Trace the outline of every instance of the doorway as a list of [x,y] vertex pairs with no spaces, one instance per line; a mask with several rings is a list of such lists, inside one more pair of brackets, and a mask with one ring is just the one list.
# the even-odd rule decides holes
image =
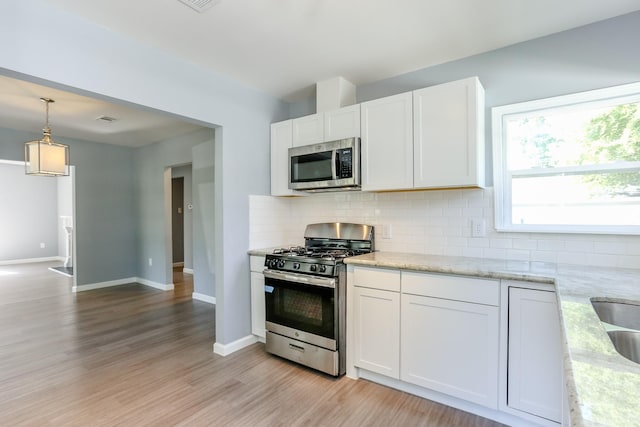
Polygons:
[[165,199],[170,207],[170,213],[167,217],[167,231],[170,236],[170,242],[167,242],[170,249],[167,259],[167,264],[171,266],[171,276],[174,287],[174,293],[182,295],[191,294],[193,290],[193,262],[192,249],[193,245],[192,226],[192,168],[191,164],[168,167],[164,178],[169,181],[165,187],[169,191]]
[[174,268],[179,267],[184,268],[184,177],[172,177],[172,216],[172,262]]

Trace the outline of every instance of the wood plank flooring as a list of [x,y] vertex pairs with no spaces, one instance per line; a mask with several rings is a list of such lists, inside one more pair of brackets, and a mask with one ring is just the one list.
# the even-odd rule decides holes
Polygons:
[[366,381],[346,378],[335,379],[265,353],[263,344],[255,344],[226,357],[213,354],[215,306],[192,300],[190,296],[193,286],[188,277],[172,292],[164,292],[136,284],[72,294],[70,279],[46,269],[53,264],[41,263],[15,266],[0,266],[0,426],[335,426],[496,426],[500,424]]

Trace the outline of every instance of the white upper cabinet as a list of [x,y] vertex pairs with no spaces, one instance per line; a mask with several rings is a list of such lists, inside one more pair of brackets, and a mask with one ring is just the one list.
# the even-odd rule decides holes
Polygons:
[[293,146],[295,147],[347,138],[360,136],[360,105],[356,104],[335,110],[303,117],[292,120],[293,130]]
[[361,103],[361,118],[362,140],[361,144],[362,186],[362,191],[375,191],[409,189],[413,187],[413,139],[412,94],[410,92]]
[[323,113],[320,113],[306,116],[292,120],[292,130],[293,132],[292,137],[293,147],[301,146],[323,142],[324,140],[324,117]]
[[288,196],[297,194],[288,188],[288,149],[292,147],[292,120],[288,120],[271,124],[271,194],[274,196]]
[[360,105],[357,104],[324,113],[324,141],[330,141],[353,137],[360,137],[360,125],[361,121],[360,116]]
[[413,91],[414,153],[414,188],[422,188],[484,187],[485,170],[484,141],[484,89],[476,76],[465,79]]

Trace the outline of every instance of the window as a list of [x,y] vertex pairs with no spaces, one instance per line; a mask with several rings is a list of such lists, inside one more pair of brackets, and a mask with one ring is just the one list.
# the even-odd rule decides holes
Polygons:
[[640,234],[640,83],[492,108],[496,226],[498,230],[507,231]]

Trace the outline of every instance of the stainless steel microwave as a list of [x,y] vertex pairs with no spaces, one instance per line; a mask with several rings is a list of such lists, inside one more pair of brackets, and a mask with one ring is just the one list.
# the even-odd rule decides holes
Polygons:
[[354,137],[339,140],[291,148],[288,150],[289,156],[289,189],[304,191],[328,191],[359,190],[361,186],[360,167],[360,138]]

